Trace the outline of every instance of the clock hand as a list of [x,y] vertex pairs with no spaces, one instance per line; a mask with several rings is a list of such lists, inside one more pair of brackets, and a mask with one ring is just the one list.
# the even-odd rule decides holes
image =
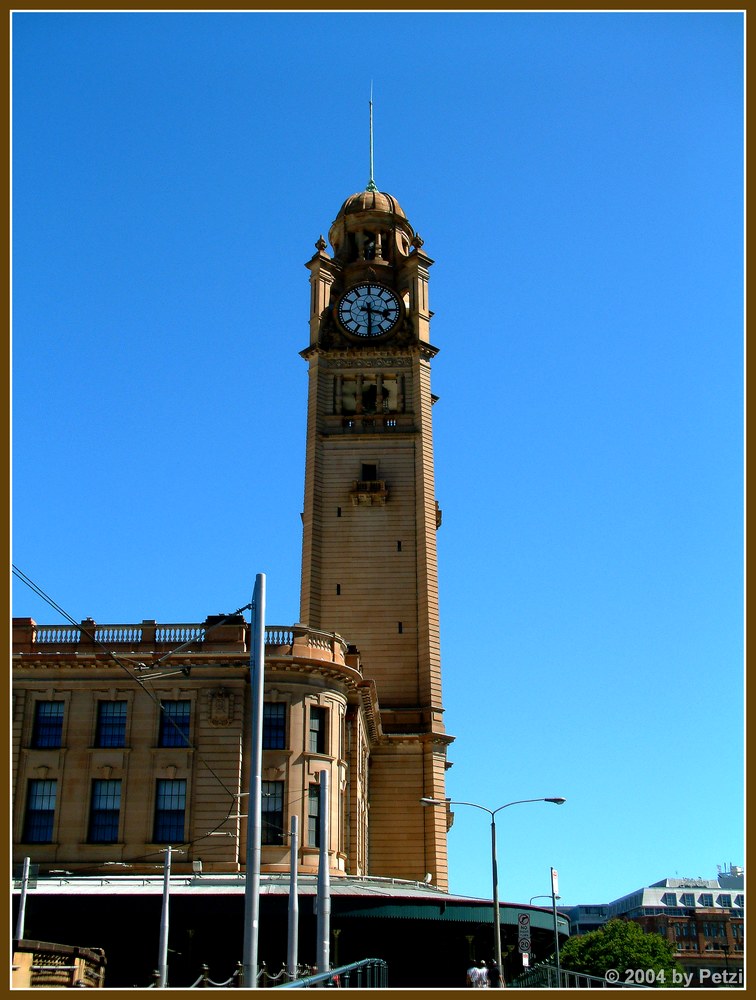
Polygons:
[[368,331],[368,336],[372,335],[371,334],[372,322],[372,304],[368,301],[365,305],[365,310],[368,316],[368,325],[367,323]]

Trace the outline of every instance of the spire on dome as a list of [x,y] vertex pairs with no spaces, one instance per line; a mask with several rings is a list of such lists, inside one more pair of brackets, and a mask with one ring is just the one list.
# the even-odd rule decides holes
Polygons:
[[370,192],[375,192],[378,190],[374,180],[373,145],[373,112],[372,89],[372,80],[371,82],[369,108],[369,127],[370,175],[366,190]]

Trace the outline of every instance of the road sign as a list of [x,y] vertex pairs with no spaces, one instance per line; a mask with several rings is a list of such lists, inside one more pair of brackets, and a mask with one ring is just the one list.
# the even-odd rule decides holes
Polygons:
[[530,922],[530,913],[518,913],[518,948],[521,953],[529,953],[531,949]]
[[552,867],[551,872],[552,894],[558,897],[559,893],[558,886],[558,871]]

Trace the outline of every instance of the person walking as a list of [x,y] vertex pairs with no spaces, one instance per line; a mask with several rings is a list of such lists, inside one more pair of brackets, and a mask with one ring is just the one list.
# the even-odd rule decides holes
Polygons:
[[481,959],[477,965],[473,965],[467,972],[467,979],[468,985],[474,988],[488,988],[489,984],[488,975],[488,968],[485,960]]
[[500,988],[502,977],[499,968],[494,960],[490,960],[488,967],[488,972],[489,986],[492,988]]

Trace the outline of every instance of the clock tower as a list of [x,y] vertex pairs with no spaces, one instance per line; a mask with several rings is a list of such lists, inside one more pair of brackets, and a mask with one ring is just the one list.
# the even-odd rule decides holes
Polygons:
[[429,269],[433,263],[395,198],[378,190],[371,180],[366,190],[348,197],[328,232],[332,255],[322,236],[310,261],[310,344],[302,353],[309,366],[309,382],[300,621],[312,628],[338,632],[359,651],[367,694],[379,706],[380,727],[372,734],[368,772],[368,872],[373,875],[421,880],[429,872],[437,886],[448,887],[445,810],[422,808],[421,797],[445,798],[446,747],[452,740],[444,730],[441,690],[436,534],[441,517],[435,494],[432,433],[431,363],[438,350],[430,342]]

